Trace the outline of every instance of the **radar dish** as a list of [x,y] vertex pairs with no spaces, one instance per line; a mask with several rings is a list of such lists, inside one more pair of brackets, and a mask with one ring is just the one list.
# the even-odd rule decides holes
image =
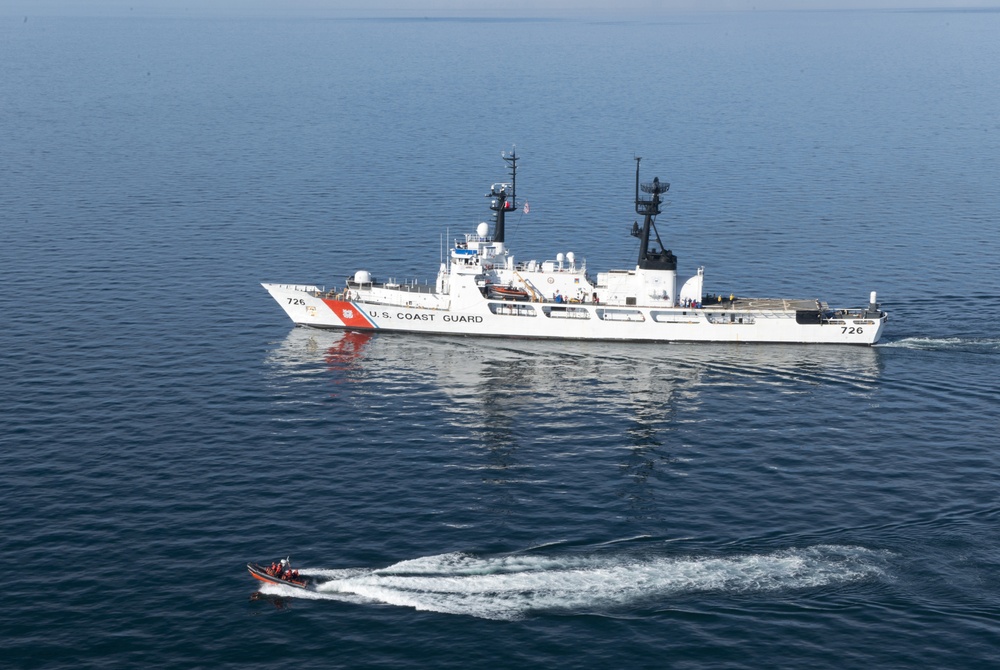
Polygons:
[[643,192],[657,194],[668,192],[670,185],[668,182],[660,182],[658,178],[654,178],[653,182],[643,183],[640,187]]

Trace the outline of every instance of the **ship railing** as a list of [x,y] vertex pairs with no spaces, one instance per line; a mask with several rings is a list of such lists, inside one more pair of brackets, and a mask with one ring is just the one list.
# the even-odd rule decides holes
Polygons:
[[567,306],[561,305],[546,305],[541,308],[543,313],[546,317],[553,318],[580,319],[590,319],[591,317],[589,309],[585,307],[571,305]]
[[434,292],[434,287],[425,282],[422,284],[415,279],[411,281],[400,284],[393,279],[389,279],[382,287],[389,290],[404,292],[430,293]]
[[[384,306],[412,308],[441,311],[450,309],[450,301],[446,301],[442,304],[426,304],[405,299],[406,294],[402,293],[398,299],[377,298],[370,296],[365,296],[362,301],[366,304]],[[356,299],[359,297],[355,295],[351,299]]]
[[502,316],[535,317],[537,313],[534,306],[523,302],[505,302],[488,302],[487,305],[491,312],[497,315]]
[[314,285],[283,284],[275,285],[282,289],[301,292],[310,293],[322,292],[325,289]]

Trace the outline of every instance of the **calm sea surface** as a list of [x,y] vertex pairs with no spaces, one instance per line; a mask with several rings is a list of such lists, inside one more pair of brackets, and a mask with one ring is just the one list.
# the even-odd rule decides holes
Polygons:
[[[0,555],[9,567],[0,619],[0,656],[9,667],[584,668],[1000,668],[1000,233],[1000,13],[992,12],[675,14],[652,22],[2,17],[0,35]],[[358,268],[401,279],[434,277],[443,237],[472,230],[488,213],[482,193],[506,175],[499,153],[514,144],[522,158],[517,189],[532,211],[508,226],[508,239],[522,260],[572,251],[594,272],[634,265],[633,156],[642,156],[644,176],[673,182],[662,227],[686,277],[705,265],[707,292],[824,299],[837,307],[861,306],[873,289],[892,316],[877,348],[582,344],[338,333],[294,328],[257,282],[339,283]],[[315,594],[256,587],[243,565],[283,556],[330,581]]]

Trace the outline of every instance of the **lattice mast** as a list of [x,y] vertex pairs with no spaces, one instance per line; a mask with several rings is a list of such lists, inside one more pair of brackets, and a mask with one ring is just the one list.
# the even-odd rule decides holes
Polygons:
[[[635,221],[631,232],[632,236],[639,238],[640,242],[637,265],[642,269],[665,270],[676,270],[677,260],[670,250],[665,250],[655,225],[655,217],[660,214],[661,195],[669,190],[670,183],[662,182],[655,176],[652,182],[640,184],[639,177],[639,165],[642,157],[635,157],[636,162],[635,193],[635,212],[644,217],[642,228]],[[640,198],[640,189],[643,193],[650,194],[650,198]],[[651,233],[656,242],[651,244]]]

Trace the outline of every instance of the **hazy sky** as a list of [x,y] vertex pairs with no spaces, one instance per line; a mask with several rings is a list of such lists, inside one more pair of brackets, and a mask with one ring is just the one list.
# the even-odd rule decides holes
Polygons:
[[763,10],[786,9],[912,8],[923,9],[946,8],[1000,8],[1000,0],[1,0],[0,11],[1,15],[73,15],[174,14],[201,15],[205,14],[291,16],[333,16],[524,17],[568,17],[586,15],[621,16],[658,15],[674,11]]

